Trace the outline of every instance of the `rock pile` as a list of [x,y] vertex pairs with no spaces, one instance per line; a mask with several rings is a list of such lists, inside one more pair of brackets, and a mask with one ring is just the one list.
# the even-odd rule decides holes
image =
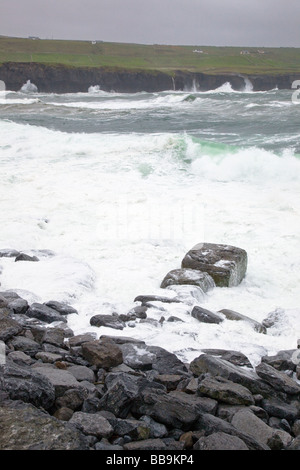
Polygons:
[[[154,305],[184,302],[192,291],[194,296],[216,285],[215,270],[201,272],[199,249],[192,251],[192,259],[197,251],[196,269],[188,267],[165,277],[165,287],[180,288],[176,297],[149,295],[138,296],[134,300],[141,303],[122,315],[95,315],[90,321],[92,325],[99,327],[99,337],[91,333],[76,335],[67,325],[68,315],[79,313],[71,306],[55,301],[30,304],[13,291],[0,291],[0,450],[109,450],[113,451],[162,450],[188,451],[195,450],[300,450],[300,370],[298,348],[279,352],[274,356],[265,356],[255,368],[242,352],[215,349],[205,350],[189,364],[184,363],[175,355],[160,347],[152,346],[128,336],[111,336],[100,334],[104,325],[119,330],[132,322],[147,320],[147,310]],[[229,309],[215,312],[191,305],[191,316],[202,322],[219,323],[226,320],[249,321],[257,331],[265,334],[272,318],[261,324]],[[218,264],[218,276],[229,285],[243,278],[246,263],[244,254],[233,250],[235,260],[224,264],[212,257],[208,246],[202,246],[210,260]]]
[[[48,450],[52,449],[135,450],[175,450],[179,451],[208,449],[259,450],[300,449],[300,387],[296,380],[300,378],[300,369],[293,360],[298,350],[282,351],[273,357],[264,357],[257,367],[253,368],[247,357],[237,351],[208,350],[186,365],[173,354],[160,347],[149,346],[144,342],[130,337],[116,336],[102,336],[98,339],[91,333],[76,335],[68,328],[65,321],[67,314],[73,312],[72,307],[55,302],[39,305],[29,305],[15,293],[9,291],[0,293],[0,339],[5,345],[5,361],[0,367],[0,418],[1,422],[0,449],[29,449]],[[54,309],[61,317],[53,322],[54,316],[43,314]]]

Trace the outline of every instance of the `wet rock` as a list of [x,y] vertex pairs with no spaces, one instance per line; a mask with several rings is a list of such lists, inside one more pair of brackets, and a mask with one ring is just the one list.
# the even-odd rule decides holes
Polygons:
[[40,350],[40,344],[31,339],[23,336],[16,336],[11,340],[10,339],[9,344],[17,351],[21,351],[30,356],[35,356],[38,351]]
[[89,368],[85,366],[75,365],[68,368],[68,372],[69,372],[75,377],[77,381],[81,382],[82,381],[94,382],[95,380],[95,375],[93,371]]
[[76,380],[74,376],[68,371],[50,367],[46,367],[46,365],[43,365],[37,369],[38,373],[46,377],[50,382],[53,386],[55,391],[55,397],[57,398],[63,395],[67,390],[81,387],[80,383]]
[[117,436],[122,436],[126,435],[131,437],[134,441],[148,439],[150,436],[150,429],[146,423],[139,420],[133,419],[117,419],[114,428],[114,434],[119,435]]
[[11,258],[18,256],[20,253],[19,251],[12,249],[0,249],[0,258],[4,257]]
[[172,303],[181,303],[181,300],[178,299],[174,297],[167,297],[155,295],[138,295],[134,300],[134,302],[140,302],[143,304],[145,304],[149,302],[153,302]]
[[244,321],[250,324],[254,329],[256,332],[266,334],[266,328],[260,323],[246,316],[232,310],[228,309],[221,309],[223,310],[218,311],[223,314],[228,320],[237,321]]
[[105,438],[109,438],[113,433],[113,428],[110,424],[104,417],[97,413],[90,414],[90,413],[79,412],[75,412],[69,422],[71,424],[72,424],[82,432],[87,435],[91,435],[97,437],[98,439]]
[[83,343],[88,342],[94,341],[96,338],[96,334],[90,333],[84,333],[86,334],[76,335],[68,339],[68,343],[70,348],[74,348],[82,345]]
[[157,382],[161,383],[166,387],[167,391],[177,390],[176,389],[178,385],[183,379],[182,375],[170,374],[157,374],[154,380]]
[[215,284],[211,276],[209,276],[206,272],[202,272],[194,269],[183,268],[179,269],[172,270],[166,275],[162,282],[160,286],[162,288],[166,288],[173,285],[194,285],[200,287],[203,292],[205,293],[213,288]]
[[46,302],[45,305],[55,310],[61,314],[61,315],[78,314],[78,312],[76,309],[69,305],[61,302],[51,300],[51,301]]
[[123,363],[123,356],[122,351],[119,346],[118,346],[112,342],[106,341],[99,341],[95,340],[97,341],[86,342],[82,344],[82,352],[83,356],[90,364],[95,366],[98,368],[108,368],[116,366]]
[[300,448],[300,436],[297,436],[286,448],[285,450],[291,451],[294,450],[298,450],[299,452]]
[[252,369],[252,365],[247,356],[242,353],[238,351],[225,350],[217,349],[203,349],[202,351],[203,353],[215,356],[219,356],[223,359],[235,365],[243,367],[243,366],[248,367]]
[[212,312],[199,306],[196,306],[192,309],[191,316],[201,322],[206,323],[220,324],[224,319],[219,315]]
[[76,388],[74,389],[70,389],[66,390],[64,394],[56,399],[55,403],[58,408],[65,407],[66,407],[74,411],[80,410],[82,406],[84,401],[87,396],[87,392],[85,389],[81,388]]
[[233,405],[253,405],[255,402],[253,397],[249,390],[241,385],[228,380],[221,377],[215,376],[217,377],[207,377],[202,380],[199,385],[198,389],[199,393],[210,397],[220,402],[227,403]]
[[247,255],[246,251],[240,248],[227,245],[206,243],[200,243],[193,247],[185,256],[182,261],[182,268],[187,268],[201,271],[210,275],[218,287],[229,287],[239,285],[245,276],[247,268]]
[[139,395],[139,388],[136,377],[123,373],[119,373],[113,377],[111,382],[107,383],[107,391],[101,399],[101,404],[102,408],[111,412],[116,416],[122,418],[126,418],[129,411],[134,401]]
[[271,450],[268,446],[258,441],[250,435],[243,432],[237,429],[231,424],[215,416],[206,413],[201,415],[195,424],[194,429],[201,431],[205,437],[218,432],[222,432],[226,434],[240,438],[246,445],[250,450]]
[[300,395],[300,385],[298,384],[286,374],[283,372],[279,371],[271,366],[265,363],[260,363],[256,368],[256,372],[258,376],[268,383],[275,389],[281,392],[286,393],[290,395]]
[[266,412],[271,416],[277,417],[279,418],[289,420],[287,421],[292,422],[298,418],[300,414],[300,408],[299,401],[295,401],[289,402],[284,401],[278,397],[272,397],[267,399],[267,398],[262,400],[261,405]]
[[247,446],[244,441],[242,441],[239,437],[230,435],[223,432],[217,432],[207,436],[201,437],[195,444],[193,447],[194,450],[214,450],[212,451],[229,450],[233,451],[250,450]]
[[65,332],[63,329],[59,328],[47,328],[44,333],[41,339],[41,343],[47,343],[62,348],[66,348],[65,341]]
[[149,437],[152,438],[161,438],[167,436],[168,432],[168,430],[166,426],[162,424],[157,422],[150,417],[145,415],[140,418],[139,421],[144,422],[147,427],[149,430]]
[[280,371],[284,371],[289,370],[295,371],[296,369],[296,365],[292,357],[296,350],[294,349],[292,350],[283,350],[279,351],[276,355],[272,356],[263,356],[261,360],[262,362],[267,364]]
[[0,315],[0,340],[5,342],[11,338],[12,338],[22,332],[23,328],[18,322],[12,319],[2,315]]
[[98,327],[106,327],[121,330],[125,327],[125,323],[117,316],[111,315],[103,315],[99,314],[92,317],[91,317],[90,321],[90,325]]
[[8,354],[7,358],[9,361],[13,361],[16,365],[24,366],[28,366],[32,365],[35,361],[28,355],[21,351],[13,351]]
[[239,367],[225,360],[207,354],[203,354],[193,360],[190,365],[190,369],[197,377],[204,373],[210,373],[213,377],[220,376],[233,382],[240,384],[250,390],[252,394],[261,394],[264,396],[273,396],[274,392],[273,388],[258,377],[254,370]]
[[[166,393],[165,391],[151,388],[146,388],[141,391],[134,401],[132,409],[133,413],[139,415],[146,415],[163,424],[169,427],[187,430],[196,422],[201,412],[198,403],[189,403],[182,397],[174,396],[170,395],[174,392]],[[186,395],[183,392],[182,395]]]
[[[278,448],[282,448],[286,445],[292,440],[291,436],[283,431],[275,430],[269,426],[256,416],[251,411],[247,410],[241,410],[234,415],[231,424],[238,430],[253,437],[256,440],[263,445],[268,445],[271,449]],[[276,442],[277,440],[281,440],[281,443]],[[277,439],[274,440],[275,435]]]
[[110,442],[108,440],[103,438],[101,441],[96,443],[94,447],[95,447],[95,450],[99,450],[116,451],[123,450],[123,447],[120,445],[114,444],[110,444]]
[[1,450],[87,450],[88,446],[83,435],[75,428],[51,416],[47,413],[21,401],[10,401],[0,403],[0,419],[1,423],[0,444]]
[[123,446],[125,450],[129,451],[144,450],[148,451],[157,450],[166,450],[167,448],[166,444],[160,439],[146,439],[148,440],[132,442],[128,443]]
[[47,323],[57,322],[67,322],[66,318],[59,313],[55,310],[50,308],[43,304],[35,303],[33,303],[28,310],[27,309],[26,315],[30,317],[36,318]]
[[21,253],[17,255],[15,259],[15,262],[22,261],[38,262],[39,260],[39,258],[35,256],[31,256],[24,253]]
[[11,400],[21,400],[27,403],[31,403],[37,407],[43,407],[46,411],[53,405],[55,397],[55,392],[54,387],[50,380],[36,371],[10,363],[0,367],[0,390],[7,393]]

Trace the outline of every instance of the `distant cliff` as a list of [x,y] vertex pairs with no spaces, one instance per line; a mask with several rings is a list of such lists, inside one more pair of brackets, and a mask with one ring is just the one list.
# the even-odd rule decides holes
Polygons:
[[4,81],[8,90],[17,91],[29,80],[37,86],[40,92],[52,93],[66,93],[87,92],[89,87],[99,85],[102,90],[109,91],[132,93],[143,91],[150,92],[157,92],[167,90],[190,90],[197,89],[205,91],[214,89],[229,81],[234,90],[243,90],[247,82],[245,78],[250,80],[254,91],[270,90],[276,87],[280,89],[291,89],[292,81],[300,79],[300,75],[250,75],[246,77],[236,74],[212,74],[175,71],[171,74],[158,71],[134,70],[79,67],[68,67],[60,65],[48,65],[33,63],[17,63],[10,62],[0,65],[0,80]]

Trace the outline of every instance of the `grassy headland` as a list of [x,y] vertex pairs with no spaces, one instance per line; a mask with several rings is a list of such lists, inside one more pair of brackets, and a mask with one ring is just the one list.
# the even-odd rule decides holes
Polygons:
[[97,67],[112,68],[116,67],[126,69],[157,70],[167,73],[176,70],[195,72],[202,72],[211,74],[230,73],[272,75],[295,73],[300,73],[300,48],[276,48],[187,46],[147,45],[103,42],[101,41],[87,41],[53,40],[13,38],[0,36],[0,64],[8,62],[36,63],[50,65],[62,65],[70,67]]

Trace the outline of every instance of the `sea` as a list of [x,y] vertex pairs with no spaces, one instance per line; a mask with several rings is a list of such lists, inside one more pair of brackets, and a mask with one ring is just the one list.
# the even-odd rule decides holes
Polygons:
[[[86,92],[73,94],[40,94],[34,85],[27,81],[19,92],[0,91],[0,211],[1,215],[0,248],[17,250],[39,258],[39,262],[15,262],[14,258],[1,258],[0,290],[14,290],[31,303],[55,300],[68,303],[79,312],[68,316],[68,324],[76,335],[91,331],[97,338],[102,335],[129,336],[166,349],[188,363],[207,349],[225,349],[243,352],[255,367],[264,355],[274,355],[280,350],[296,348],[300,332],[300,104],[293,99],[293,90],[253,91],[251,83],[246,83],[243,91],[234,91],[228,82],[215,90],[203,92],[195,86],[191,89],[153,93],[142,92],[131,94],[101,91],[101,84],[87,84]],[[206,293],[191,288],[161,289],[160,284],[169,271],[180,267],[184,255],[195,245],[204,242],[231,245],[246,249],[248,256],[247,274],[237,287],[216,287]],[[97,314],[125,314],[140,303],[134,300],[139,295],[181,296],[182,303],[154,302],[147,312],[147,320],[129,321],[123,330],[90,326],[90,318]],[[190,315],[195,304],[217,313],[221,309],[231,309],[259,322],[271,317],[273,321],[266,334],[258,333],[249,322],[224,320],[221,324],[203,324]],[[177,317],[177,321],[167,321],[171,317]]]

